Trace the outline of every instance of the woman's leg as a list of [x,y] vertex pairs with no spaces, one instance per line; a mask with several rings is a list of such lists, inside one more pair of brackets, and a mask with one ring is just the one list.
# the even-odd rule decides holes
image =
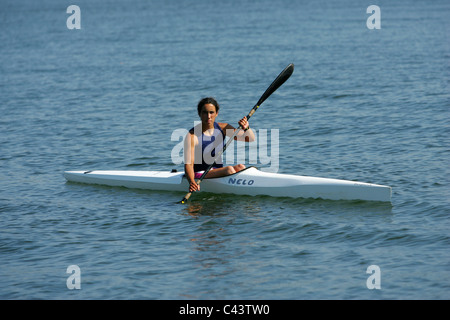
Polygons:
[[245,169],[245,165],[241,164],[237,164],[239,165],[232,166],[228,166],[220,168],[216,168],[214,169],[209,171],[205,177],[206,178],[216,178],[225,176],[233,174],[242,170]]

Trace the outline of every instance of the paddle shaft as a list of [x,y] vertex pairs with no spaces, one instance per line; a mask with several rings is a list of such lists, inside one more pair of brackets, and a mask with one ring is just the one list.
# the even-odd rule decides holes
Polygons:
[[[291,63],[283,70],[266,90],[258,101],[256,105],[254,106],[246,117],[248,121],[250,118],[256,111],[264,101],[284,83],[292,74],[295,66]],[[229,145],[240,131],[242,128],[240,125],[239,128],[235,131],[233,135],[228,141],[223,148],[218,154],[213,161],[204,172],[200,178],[195,183],[200,184],[201,182],[213,166],[217,159],[219,159],[225,151]],[[193,192],[186,193],[186,195],[180,203],[185,203],[189,199]]]

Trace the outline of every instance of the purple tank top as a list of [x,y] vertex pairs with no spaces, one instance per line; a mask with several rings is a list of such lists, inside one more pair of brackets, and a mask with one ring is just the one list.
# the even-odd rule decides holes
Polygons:
[[[199,159],[196,158],[200,155],[196,152],[195,155],[194,172],[202,171],[206,170],[213,161],[216,155],[216,150],[218,154],[224,147],[225,135],[220,127],[218,123],[214,122],[214,131],[212,136],[209,136],[202,133],[201,137],[198,137],[202,147],[202,153],[201,157],[202,163],[199,163]],[[213,167],[218,168],[223,167],[222,158],[213,163]],[[192,134],[194,131],[194,127],[190,131]]]

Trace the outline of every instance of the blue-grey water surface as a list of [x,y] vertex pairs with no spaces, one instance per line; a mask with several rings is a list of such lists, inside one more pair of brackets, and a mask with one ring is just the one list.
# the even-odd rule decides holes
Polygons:
[[[450,2],[443,0],[421,1],[375,1],[207,0],[58,1],[4,0],[0,13],[0,298],[7,299],[450,299],[449,156]],[[185,194],[177,192],[154,192],[66,183],[63,170],[117,169],[122,170],[166,170],[183,168],[171,160],[171,151],[178,142],[170,140],[174,129],[189,129],[197,119],[196,104],[204,96],[215,96],[221,105],[218,121],[234,124],[247,114],[276,75],[289,63],[295,63],[294,75],[261,106],[250,122],[253,129],[279,129],[279,172],[386,184],[392,187],[392,204],[204,194],[194,194],[188,205],[176,204]],[[373,3],[381,8],[381,29],[368,29],[366,8]],[[81,29],[67,29],[67,6],[74,4],[81,8]],[[69,265],[78,265],[81,271],[81,290],[68,290]],[[381,289],[368,289],[368,266],[379,265]]]

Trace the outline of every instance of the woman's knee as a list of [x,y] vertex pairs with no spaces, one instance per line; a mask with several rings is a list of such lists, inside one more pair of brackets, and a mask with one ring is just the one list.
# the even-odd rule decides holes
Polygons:
[[233,166],[227,166],[226,169],[226,174],[233,174],[237,172]]

